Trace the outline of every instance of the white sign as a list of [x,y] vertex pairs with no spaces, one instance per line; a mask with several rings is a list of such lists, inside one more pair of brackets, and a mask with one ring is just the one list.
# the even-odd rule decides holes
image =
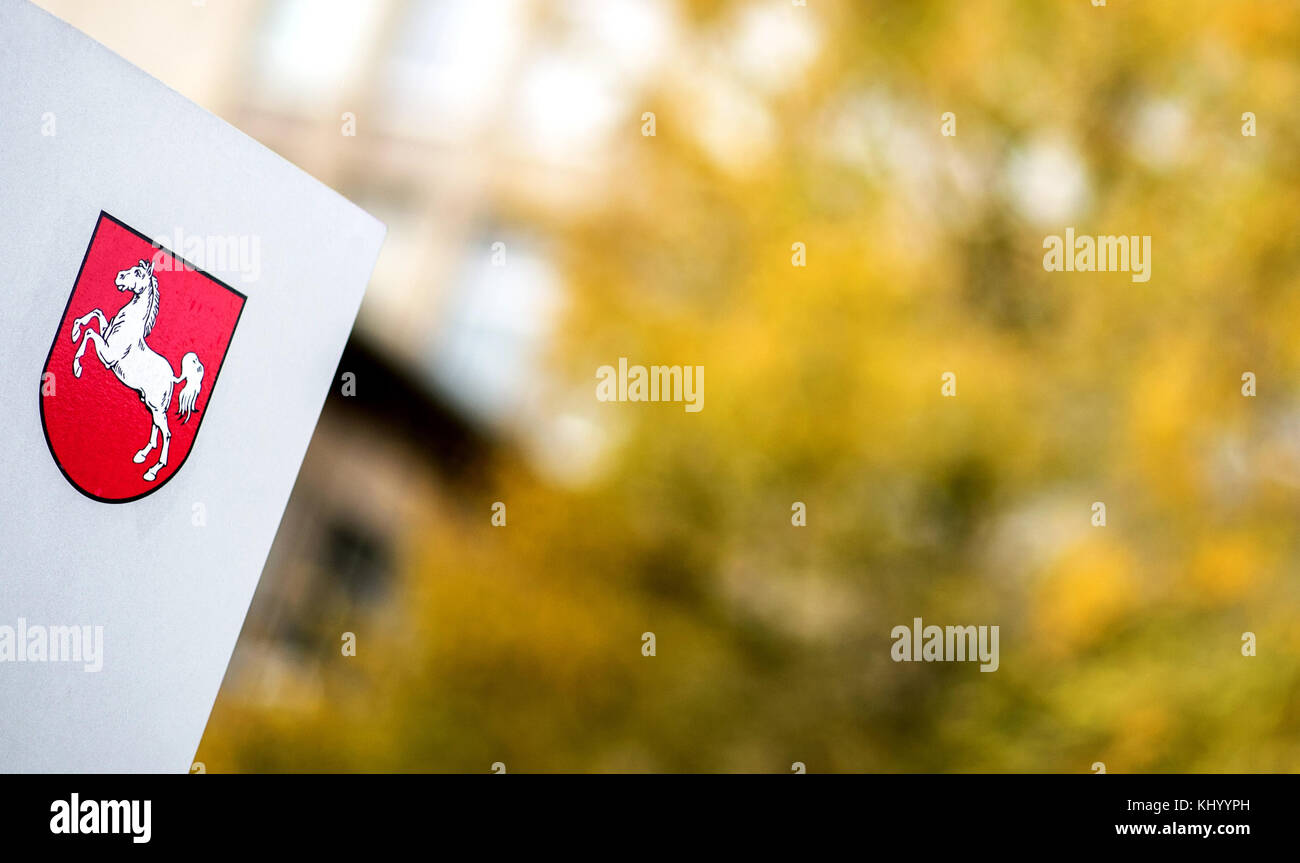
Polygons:
[[78,32],[23,0],[0,0],[0,421],[5,437],[0,453],[0,771],[188,772],[384,236],[383,225],[307,175]]

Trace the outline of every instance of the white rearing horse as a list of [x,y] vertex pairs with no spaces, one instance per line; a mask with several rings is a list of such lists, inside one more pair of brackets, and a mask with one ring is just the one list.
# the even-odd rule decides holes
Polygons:
[[[99,360],[128,387],[136,391],[153,420],[149,443],[132,458],[135,463],[143,463],[150,452],[157,446],[160,432],[162,441],[159,459],[144,475],[145,481],[154,481],[160,468],[166,466],[171,435],[167,422],[167,409],[170,405],[174,384],[184,382],[178,401],[177,416],[188,422],[200,392],[204,369],[195,352],[186,352],[181,361],[182,375],[175,377],[168,361],[148,347],[145,341],[155,322],[159,304],[159,290],[152,263],[141,259],[136,266],[120,271],[115,282],[120,291],[131,291],[134,295],[117,313],[109,323],[100,309],[94,309],[74,322],[71,333],[73,343],[81,342],[73,362],[74,375],[79,378],[82,373],[81,358],[88,344],[92,345]],[[99,333],[86,326],[93,318],[99,321]]]

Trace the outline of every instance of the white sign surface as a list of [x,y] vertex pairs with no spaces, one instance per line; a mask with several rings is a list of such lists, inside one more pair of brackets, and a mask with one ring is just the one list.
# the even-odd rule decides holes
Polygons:
[[0,771],[183,772],[188,771],[386,231],[382,224],[277,156],[68,26],[22,0],[0,0],[0,420],[5,436],[0,452]]

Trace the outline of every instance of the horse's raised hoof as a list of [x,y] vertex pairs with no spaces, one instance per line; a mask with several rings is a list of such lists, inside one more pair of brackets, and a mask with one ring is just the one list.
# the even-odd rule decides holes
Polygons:
[[82,372],[82,367],[79,358],[74,358],[73,365],[74,375],[77,379],[81,376]]
[[72,340],[74,343],[78,341],[80,334],[81,327],[79,322],[74,322],[72,330]]
[[144,462],[147,456],[148,450],[142,450],[136,454],[133,458],[133,462],[137,464]]

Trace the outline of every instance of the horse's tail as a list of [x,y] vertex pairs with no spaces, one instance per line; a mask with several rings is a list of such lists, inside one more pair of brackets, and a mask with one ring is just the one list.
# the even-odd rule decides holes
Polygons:
[[194,412],[197,398],[200,393],[204,370],[203,366],[194,352],[188,352],[183,357],[181,363],[182,374],[172,379],[174,383],[185,383],[178,398],[177,409],[177,416],[182,417],[184,422],[188,422],[190,415]]

